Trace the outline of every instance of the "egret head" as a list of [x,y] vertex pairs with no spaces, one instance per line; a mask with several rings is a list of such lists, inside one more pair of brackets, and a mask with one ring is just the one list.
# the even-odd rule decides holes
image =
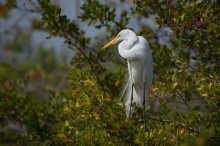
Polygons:
[[116,37],[106,44],[103,48],[104,49],[116,43],[124,40],[128,40],[128,38],[132,38],[137,36],[136,35],[133,31],[128,29],[123,29],[125,30],[120,31]]

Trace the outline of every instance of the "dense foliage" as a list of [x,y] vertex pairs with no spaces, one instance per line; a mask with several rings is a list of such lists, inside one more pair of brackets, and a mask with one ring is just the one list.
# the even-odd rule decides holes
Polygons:
[[[219,17],[220,11],[220,3],[216,1],[205,1],[201,0],[193,1],[188,0],[180,1],[149,1],[145,0],[129,1],[116,1],[130,8],[117,12],[118,7],[114,3],[110,5],[97,0],[85,0],[81,8],[80,20],[97,29],[104,29],[106,33],[96,37],[95,43],[91,43],[91,38],[87,37],[85,32],[72,20],[61,14],[61,9],[58,5],[47,0],[40,0],[37,9],[42,15],[42,20],[34,20],[35,27],[50,32],[48,38],[58,36],[64,38],[69,49],[77,50],[70,63],[71,67],[67,80],[71,89],[67,89],[61,92],[54,89],[50,90],[49,98],[42,102],[32,101],[33,95],[26,92],[26,85],[33,81],[32,79],[23,79],[26,75],[15,77],[1,75],[0,86],[0,124],[5,125],[8,121],[17,122],[21,125],[22,133],[10,138],[10,131],[0,131],[1,136],[0,142],[4,144],[11,142],[18,145],[131,145],[216,145],[220,143],[220,67],[218,61],[220,57],[220,21]],[[103,51],[101,47],[112,37],[125,28],[132,18],[143,19],[152,14],[158,14],[157,23],[161,26],[157,29],[169,27],[174,31],[171,40],[171,48],[159,45],[154,31],[144,24],[140,28],[140,34],[147,38],[151,46],[154,63],[154,78],[150,101],[146,116],[147,122],[147,131],[143,132],[142,110],[137,108],[130,121],[126,120],[123,101],[119,96],[120,91],[126,78],[126,61],[120,58],[117,52],[112,49]],[[55,64],[48,64],[44,67],[48,74],[61,67]],[[0,64],[1,71],[10,72],[10,69],[6,68],[4,64]],[[46,67],[54,66],[50,70]],[[17,6],[11,4],[7,7]]]

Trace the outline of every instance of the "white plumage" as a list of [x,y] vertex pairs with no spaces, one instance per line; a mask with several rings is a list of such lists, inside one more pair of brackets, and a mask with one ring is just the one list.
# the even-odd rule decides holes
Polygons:
[[[118,46],[118,50],[120,55],[128,61],[128,67],[129,77],[127,85],[126,105],[126,111],[127,117],[129,117],[133,111],[131,107],[130,108],[131,103],[132,91],[132,83],[133,85],[133,102],[137,104],[140,107],[145,109],[145,108],[147,104],[143,108],[144,102],[144,96],[145,98],[145,103],[147,103],[150,93],[152,83],[153,75],[153,64],[152,55],[149,44],[145,38],[141,36],[137,36],[134,32],[128,29],[126,29],[119,32],[119,33],[115,38],[102,48],[106,48],[111,45],[117,42],[121,41],[121,42]],[[145,92],[145,97],[144,95]]]

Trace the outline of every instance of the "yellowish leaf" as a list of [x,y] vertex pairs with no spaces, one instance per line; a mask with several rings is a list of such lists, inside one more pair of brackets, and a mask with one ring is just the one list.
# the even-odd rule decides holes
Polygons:
[[174,89],[178,84],[176,81],[173,85]]
[[63,110],[65,110],[63,111],[67,113],[71,112],[71,109],[69,107],[65,106]]
[[180,132],[180,134],[183,134],[184,133],[184,129],[181,129]]
[[181,63],[181,61],[177,59],[175,62],[176,63]]
[[109,102],[111,100],[111,96],[107,95],[106,94],[106,98]]
[[84,115],[84,119],[86,122],[89,116],[88,115]]
[[78,90],[79,89],[74,89],[76,90],[72,90],[72,94],[77,94]]
[[177,71],[179,72],[183,72],[185,70],[181,69],[179,70]]
[[207,80],[203,77],[199,80],[203,81]]
[[65,121],[65,126],[69,126],[69,122],[67,121]]
[[79,107],[79,103],[77,99],[76,103],[76,107]]
[[65,134],[61,133],[57,135],[58,138],[64,141],[68,140]]
[[153,137],[153,133],[151,132],[150,131],[149,137],[152,138]]
[[159,89],[157,87],[153,87],[152,90],[152,92],[155,92]]
[[209,85],[209,89],[211,89],[213,85],[214,84],[210,82]]
[[115,85],[115,87],[118,87],[120,85],[121,81],[120,80],[116,80]]
[[100,119],[100,114],[99,114],[95,112],[93,112],[93,115],[97,121],[98,120]]
[[180,17],[182,22],[183,18],[184,20],[185,14],[185,13],[183,13]]
[[202,94],[203,97],[207,97],[208,95],[209,94],[206,93]]

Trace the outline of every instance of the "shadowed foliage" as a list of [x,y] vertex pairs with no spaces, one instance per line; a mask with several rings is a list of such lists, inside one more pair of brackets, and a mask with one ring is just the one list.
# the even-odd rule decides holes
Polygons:
[[[84,0],[79,18],[83,22],[88,24],[94,30],[102,29],[106,32],[95,38],[95,42],[91,42],[92,38],[88,37],[75,21],[62,14],[60,6],[48,0],[39,0],[34,8],[22,10],[40,13],[43,19],[33,21],[33,28],[43,30],[49,33],[48,39],[52,37],[60,37],[65,39],[65,45],[76,52],[70,63],[70,69],[65,65],[65,58],[62,62],[56,58],[52,50],[46,51],[39,45],[39,57],[31,64],[20,63],[15,65],[11,63],[0,62],[0,123],[3,128],[0,132],[0,143],[4,144],[25,145],[175,145],[194,145],[199,146],[220,144],[220,135],[220,66],[219,62],[220,56],[220,21],[219,17],[220,11],[220,3],[216,1],[204,1],[200,0],[194,1],[187,0],[183,1],[163,1],[159,0],[153,1],[142,0],[130,1],[120,1],[109,3],[97,0]],[[122,60],[115,49],[101,50],[102,46],[122,29],[127,28],[129,23],[135,20],[141,26],[138,33],[146,38],[149,42],[152,50],[154,65],[154,77],[149,106],[146,111],[147,127],[146,133],[143,131],[142,110],[137,107],[130,121],[126,120],[123,98],[119,98],[123,83],[126,79],[126,60]],[[170,27],[173,32],[170,49],[164,45],[159,45],[157,33],[144,23],[140,23],[152,14],[157,14],[158,31]],[[5,48],[17,47],[20,51],[24,48],[32,48],[26,43],[15,39],[13,43],[9,43]],[[6,10],[13,8],[23,9],[15,5],[15,1],[9,1],[5,4],[0,6],[6,8],[0,10],[0,15],[5,17]],[[18,125],[19,134],[6,128],[11,125]],[[129,7],[118,12],[118,3]],[[29,42],[28,37],[24,35],[22,39]],[[63,76],[68,70],[68,77]],[[42,88],[34,88],[42,85]],[[63,87],[57,86],[62,83]]]

